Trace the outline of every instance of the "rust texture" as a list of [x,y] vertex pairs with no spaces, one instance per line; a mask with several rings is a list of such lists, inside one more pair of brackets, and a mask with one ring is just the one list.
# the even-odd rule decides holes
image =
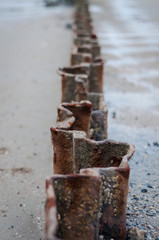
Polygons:
[[[99,59],[95,61],[97,62],[87,63],[89,62],[82,63],[78,65],[70,66],[72,67],[63,68],[59,70],[59,73],[62,77],[62,102],[68,102],[74,100],[75,100],[75,81],[77,76],[81,76],[80,77],[87,82],[87,88],[88,92],[92,92],[101,93],[103,92],[103,61],[100,59]],[[88,78],[88,82],[87,80]]]
[[[128,161],[134,153],[134,146],[129,144],[107,140],[97,142],[86,138],[84,132],[76,131],[68,131],[52,129],[52,133],[54,136],[54,154],[56,155],[55,164],[55,173],[59,173],[52,178],[58,178],[62,179],[71,178],[74,193],[80,196],[80,201],[84,202],[85,195],[81,188],[79,195],[76,183],[77,179],[70,177],[79,175],[75,174],[79,172],[82,174],[93,176],[99,176],[101,183],[101,189],[98,197],[100,206],[98,210],[99,215],[95,226],[99,226],[98,231],[99,235],[106,236],[115,239],[125,239],[126,233],[126,206],[128,189],[129,169]],[[71,222],[71,215],[75,219],[73,214],[68,216],[65,209],[67,200],[68,202],[70,190],[65,186],[66,189],[61,189],[60,185],[64,186],[64,182],[58,181],[62,184],[55,187],[53,183],[55,194],[58,200],[56,205],[61,207],[61,211],[67,215],[67,220]],[[84,238],[83,233],[84,230],[79,231],[79,226],[76,221],[77,226],[74,225],[75,230],[76,228],[81,239],[90,239],[88,238]],[[85,187],[87,187],[87,195],[94,192],[85,181]],[[83,218],[86,222],[88,219],[88,212],[85,212],[85,217],[83,214]],[[68,230],[62,219],[60,223],[66,231]],[[81,210],[80,205],[75,205],[75,199],[70,207],[75,206]],[[82,186],[81,180],[79,180],[79,186]],[[64,231],[59,228],[60,234]],[[60,199],[61,194],[64,197]],[[75,234],[71,230],[71,234]],[[69,239],[65,235],[65,239]],[[66,197],[63,192],[63,191],[65,191]],[[70,222],[71,226],[74,223]],[[63,235],[59,235],[57,236],[62,237]],[[92,239],[99,239],[97,238],[89,238]],[[84,227],[83,228],[88,233]],[[86,207],[84,203],[84,207]],[[68,235],[73,236],[75,235]]]
[[107,129],[107,118],[108,112],[103,93],[103,70],[104,64],[100,54],[100,47],[97,36],[94,31],[87,0],[75,0],[75,7],[73,33],[73,44],[70,61],[71,66],[58,69],[62,83],[62,96],[61,103],[58,108],[58,113],[56,127],[51,127],[51,138],[54,152],[53,161],[54,175],[46,180],[46,196],[47,196],[45,209],[46,219],[46,238],[49,240],[55,240],[59,239],[68,240],[126,240],[126,209],[130,170],[128,162],[135,150],[133,145],[126,143],[108,140]]
[[75,45],[72,51],[71,60],[71,65],[74,65],[79,64],[83,62],[87,62],[91,63],[92,62],[97,58],[99,58],[100,54],[100,49],[99,45],[94,43],[95,44],[91,44],[91,40],[90,43],[77,45],[77,46]]
[[66,103],[62,103],[58,109],[58,115],[57,124],[57,128],[62,129],[84,131],[86,134],[88,138],[90,134],[89,135],[90,124],[91,118],[92,106],[91,102],[87,101],[81,101],[80,103],[76,102]]
[[122,240],[126,238],[126,209],[128,189],[129,173],[129,168],[130,167],[126,166],[121,168],[120,167],[110,168],[99,168],[87,169],[81,170],[81,173],[86,173],[89,175],[93,175],[95,174],[100,176],[102,185],[101,195],[100,203],[101,201],[100,216],[101,216],[99,220],[99,235],[106,237],[103,239],[117,239]]
[[[51,128],[51,133],[54,150],[54,170],[56,174],[62,174],[77,173],[83,168],[102,167],[100,168],[111,167],[118,167],[123,164],[123,160],[127,157],[128,153],[132,156],[133,151],[134,147],[130,144],[113,141],[111,140],[95,141],[87,138],[85,133],[80,131],[75,131],[63,130],[55,128]],[[69,168],[65,167],[69,165]],[[128,159],[125,160],[128,161]]]
[[80,131],[76,131],[60,130],[55,128],[51,128],[51,133],[52,141],[54,149],[54,155],[53,159],[54,169],[54,173],[59,174],[70,174],[75,173],[75,166],[73,154],[74,152],[74,139],[77,138],[86,137],[85,133]]
[[[56,237],[61,239],[72,240],[70,239],[83,240],[98,239],[99,233],[99,226],[98,228],[99,218],[100,202],[101,182],[100,177],[92,176],[80,174],[72,175],[55,175],[47,181],[49,181],[50,189],[51,187],[54,189],[56,197],[56,209],[57,213],[58,225],[56,233]],[[50,203],[49,200],[46,204],[46,209],[48,209]],[[46,218],[49,219],[49,210],[46,214]],[[54,201],[52,205],[52,209],[54,206]],[[52,235],[54,235],[54,227],[53,231]]]
[[[69,130],[74,130],[83,131],[86,133],[87,137],[95,140],[98,141],[102,140],[107,138],[107,108],[102,99],[102,95],[97,96],[97,100],[94,109],[96,109],[98,104],[99,104],[100,110],[96,110],[92,111],[92,105],[91,101],[86,101],[76,102],[72,101],[71,103],[62,103],[58,108],[58,115],[56,128],[58,129]],[[91,97],[94,95],[96,98],[96,95],[92,94]]]

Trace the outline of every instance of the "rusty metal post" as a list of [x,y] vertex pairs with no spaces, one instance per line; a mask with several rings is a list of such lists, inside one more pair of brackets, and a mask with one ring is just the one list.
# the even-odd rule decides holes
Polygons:
[[90,125],[92,109],[92,105],[91,102],[87,101],[83,101],[79,102],[63,103],[62,103],[58,109],[58,113],[57,126],[58,129],[63,129],[72,130],[83,131],[85,132],[87,137],[91,136],[90,135]]
[[81,38],[83,37],[79,38],[81,37],[77,38],[76,33],[74,33],[74,38],[73,42],[74,40],[74,45],[79,46],[77,45],[91,44],[93,46],[94,45],[98,45],[97,36],[96,39],[90,38],[83,38],[85,37]]
[[61,102],[70,102],[74,100],[76,100],[76,94],[75,90],[76,82],[76,78],[77,76],[81,78],[79,79],[83,79],[86,83],[87,82],[88,76],[89,75],[83,74],[75,74],[77,75],[69,73],[68,73],[65,71],[60,71],[59,73],[62,77],[62,98]]
[[[98,44],[95,45],[94,43],[94,45],[90,44],[80,44],[82,45],[74,46],[72,53],[72,55],[74,56],[73,54],[88,54],[86,56],[88,57],[86,58],[85,56],[86,59],[85,58],[83,62],[87,60],[88,63],[88,61],[90,62],[97,58],[99,58],[100,54],[100,48]],[[74,65],[75,65],[74,61],[73,64]],[[84,56],[86,55],[82,55]],[[91,55],[88,55],[89,54]]]
[[133,155],[132,149],[134,149],[133,145],[125,143],[113,141],[111,140],[95,141],[85,138],[75,138],[74,141],[74,157],[76,172],[78,172],[83,168],[99,167],[103,168],[110,167],[115,167],[120,165],[122,161],[126,158],[128,154],[131,156]]
[[89,53],[80,53],[75,50],[77,49],[74,49],[71,55],[71,65],[77,65],[83,63],[88,63],[92,62],[92,55]]
[[80,131],[72,131],[64,130],[53,128],[50,129],[51,133],[51,138],[53,146],[54,153],[53,160],[53,165],[54,173],[57,174],[71,174],[76,172],[75,164],[74,159],[74,141],[76,138],[81,138],[86,137],[85,133]]
[[92,114],[90,128],[90,138],[96,141],[100,141],[106,139],[107,139],[108,135],[107,137],[107,109],[105,110],[101,110],[93,111]]
[[99,93],[89,93],[87,94],[87,98],[92,104],[92,116],[91,120],[90,131],[91,135],[90,138],[96,140],[96,141],[100,141],[108,138],[107,130],[108,126],[107,119],[108,114],[108,110],[105,102],[103,94]]
[[46,181],[46,191],[47,195],[46,206],[46,234],[47,238],[52,240],[58,237],[58,238],[68,240],[95,240],[99,239],[99,219],[100,207],[101,181],[99,176],[92,176],[81,174],[77,174],[75,175],[55,175],[51,178]]
[[75,80],[77,76],[79,76],[86,81],[87,77],[88,79],[88,91],[91,92],[95,92],[102,93],[103,91],[103,61],[101,60],[98,61],[93,63],[84,63],[66,68],[60,69],[59,73],[62,77],[62,102],[69,102],[73,100],[75,100]]
[[127,162],[123,162],[118,166],[120,167],[106,168],[93,168],[81,170],[80,172],[84,174],[93,175],[98,175],[101,177],[102,187],[101,202],[101,206],[99,226],[99,235],[104,237],[102,238],[104,239],[108,239],[121,240],[126,239],[126,210],[128,190],[129,174],[129,166]]
[[87,100],[88,99],[87,86],[87,82],[83,80],[83,79],[78,76],[77,78],[76,76],[75,83],[75,99],[78,103],[79,102],[83,100]]
[[93,139],[97,141],[100,141],[107,138],[107,114],[108,112],[106,106],[103,102],[103,104],[99,105],[99,110],[92,111],[92,103],[88,101],[74,102],[73,101],[70,103],[63,103],[59,105],[58,110],[58,115],[56,127],[57,129],[68,130],[72,130],[83,131],[86,133],[87,137]]
[[103,68],[104,64],[102,60],[100,59],[95,62],[91,63],[90,73],[89,82],[88,92],[95,92],[102,93],[103,91]]
[[[70,131],[66,130],[66,131],[58,129],[51,128],[51,132],[52,140],[54,151],[54,169],[55,173],[59,174],[63,174],[78,173],[82,168],[101,167],[114,167],[119,166],[122,160],[130,152],[131,154],[131,149],[134,149],[132,145],[124,143],[112,141],[111,140],[95,141],[86,138],[85,132],[77,131]],[[65,166],[69,165],[69,167]]]
[[56,127],[57,129],[70,130],[71,127],[75,121],[75,117],[74,117],[72,112],[67,109],[61,104],[60,104],[57,110],[58,114],[56,123]]
[[100,47],[98,43],[97,37],[93,30],[93,26],[89,11],[89,6],[87,0],[76,0],[76,8],[74,18],[75,24],[73,28],[74,40],[74,46],[71,55],[71,67],[60,69],[59,73],[62,77],[62,102],[58,109],[58,116],[56,128],[50,128],[54,154],[53,162],[55,175],[46,181],[46,192],[47,196],[46,207],[46,235],[49,240],[63,239],[68,240],[98,240],[103,239],[126,240],[126,207],[128,190],[129,174],[130,170],[128,161],[132,156],[134,152],[134,146],[130,144],[110,140],[106,140],[107,136],[107,118],[108,110],[103,95],[103,71],[104,63],[100,56]]
[[[117,239],[121,240],[125,238],[126,228],[126,205],[128,188],[129,172],[129,168],[128,161],[134,153],[134,149],[133,145],[107,140],[96,142],[85,138],[84,134],[81,132],[69,131],[65,131],[53,129],[53,140],[55,144],[55,153],[56,157],[55,161],[56,165],[56,170],[61,174],[66,174],[68,170],[73,173],[81,171],[81,174],[89,175],[90,177],[95,176],[100,177],[102,184],[101,192],[99,195],[98,203],[101,203],[98,213],[100,213],[99,226],[99,234],[107,238],[118,240]],[[60,176],[59,184],[55,191],[56,195],[60,195],[58,203],[63,196],[66,201],[65,203],[61,204],[62,211],[67,217],[67,222],[72,220],[68,218],[75,219],[71,213],[68,217],[65,207],[69,203],[69,199],[67,196],[70,191],[68,187],[64,186],[64,181],[61,182],[61,179],[70,179],[74,176],[71,175],[67,176]],[[77,196],[81,199],[83,199],[85,194],[81,189],[80,196],[76,183],[71,183],[72,191],[76,192]],[[65,234],[74,234],[74,232],[67,229]],[[86,180],[84,185],[88,192],[89,186]],[[63,227],[64,224],[63,219],[60,223],[61,216],[60,214],[59,223]],[[87,222],[88,213],[83,220]],[[63,191],[62,185],[64,187],[65,195]],[[82,182],[79,183],[82,189]],[[93,194],[92,189],[89,194]],[[87,208],[85,204],[82,207]],[[80,229],[78,233],[80,237]],[[85,168],[85,171],[80,169]],[[87,192],[88,199],[90,200],[88,194]],[[71,221],[70,225],[73,226]],[[81,227],[84,227],[82,223]],[[74,202],[72,202],[73,206]],[[99,238],[92,238],[95,239]]]

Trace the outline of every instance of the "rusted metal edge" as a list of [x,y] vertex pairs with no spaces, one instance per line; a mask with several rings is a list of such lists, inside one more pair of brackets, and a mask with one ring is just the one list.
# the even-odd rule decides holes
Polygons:
[[87,101],[75,102],[72,101],[71,103],[63,103],[59,106],[58,110],[57,129],[75,130],[80,131],[84,131],[89,138],[90,134],[90,124],[91,120],[92,106],[91,102]]
[[[86,169],[79,169],[80,174],[59,175],[59,174],[53,176],[49,181],[55,192],[57,199],[57,207],[56,209],[58,221],[57,235],[55,236],[65,239],[99,239],[99,235],[121,240],[125,239],[126,233],[126,205],[128,188],[129,172],[129,168],[128,161],[132,156],[134,152],[134,145],[107,140],[98,143],[94,141],[85,138],[82,132],[80,137],[78,137],[79,132],[62,131],[54,129],[56,133],[67,135],[67,143],[69,134],[73,136],[74,140],[74,145],[71,151],[75,158],[74,166],[74,170],[78,170],[76,164],[85,158],[89,161],[83,163]],[[87,196],[87,200],[90,204],[90,209],[95,203],[93,201],[95,195],[98,199],[97,203],[100,204],[95,210],[96,217],[93,218],[93,227],[88,226],[90,219],[88,208],[88,206],[85,202],[85,196]],[[88,181],[92,181],[92,176],[96,177],[96,180],[91,185],[87,182],[85,177],[81,182],[81,175],[86,175],[90,177]],[[60,150],[56,144],[56,161],[58,161],[58,151]],[[96,188],[96,181],[101,183],[101,187]],[[66,163],[64,154],[62,164]],[[107,158],[114,159],[109,162],[105,159]],[[49,208],[48,197],[47,198],[47,209]],[[46,225],[48,230],[48,220],[46,220]],[[117,156],[112,158],[113,154],[117,154]],[[49,216],[49,210],[45,213]],[[104,159],[103,154],[107,154]],[[92,231],[97,234],[92,235]],[[120,154],[120,163],[118,162]],[[82,224],[79,224],[83,218]],[[73,153],[73,149],[75,149],[75,153]],[[85,191],[87,188],[87,194]],[[52,223],[50,223],[50,229]],[[66,148],[68,149],[68,144]]]
[[86,133],[87,137],[95,140],[98,141],[102,140],[107,138],[107,116],[108,112],[106,106],[103,101],[103,95],[101,94],[97,95],[95,94],[91,94],[91,97],[94,96],[97,98],[98,102],[96,100],[96,104],[95,106],[96,108],[98,104],[99,106],[99,110],[96,110],[92,111],[92,103],[89,101],[84,100],[86,101],[75,102],[73,101],[69,103],[61,103],[58,108],[58,114],[56,126],[57,129],[68,130],[72,130],[83,131]]
[[[54,151],[54,176],[46,180],[46,192],[47,196],[46,207],[46,235],[47,239],[52,240],[61,239],[70,240],[74,239],[79,240],[94,240],[105,239],[124,240],[126,237],[126,206],[128,189],[129,175],[130,170],[128,161],[132,156],[135,150],[134,146],[130,144],[107,140],[107,107],[104,100],[103,94],[103,60],[100,59],[100,48],[96,34],[94,33],[92,21],[89,10],[89,5],[87,0],[77,0],[74,18],[73,34],[74,38],[74,44],[71,56],[71,67],[59,69],[59,73],[62,77],[62,102],[58,109],[57,128],[51,128],[51,135]],[[90,101],[92,106],[93,111],[91,111],[90,104],[87,114],[82,118],[81,99],[84,102]],[[89,128],[92,135],[89,136]],[[92,137],[94,140],[87,138]],[[73,100],[77,102],[70,102]]]
[[[51,128],[51,136],[53,145],[54,153],[54,173],[59,174],[65,174],[78,173],[82,168],[103,167],[114,167],[122,165],[123,167],[124,161],[127,162],[128,153],[131,153],[132,145],[126,143],[118,142],[110,140],[96,141],[86,138],[86,134],[84,132],[78,131],[60,130],[62,129]],[[64,150],[66,147],[66,151]]]
[[62,102],[68,102],[74,100],[75,100],[75,92],[74,94],[75,88],[75,81],[76,77],[80,76],[81,78],[88,79],[87,82],[87,91],[90,92],[103,93],[103,61],[98,59],[94,62],[90,63],[83,63],[76,65],[59,69],[58,73],[62,76]]

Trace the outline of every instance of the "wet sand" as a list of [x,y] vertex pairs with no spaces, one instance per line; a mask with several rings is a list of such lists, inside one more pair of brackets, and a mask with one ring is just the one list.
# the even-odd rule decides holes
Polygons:
[[69,64],[70,52],[72,44],[72,31],[64,26],[72,21],[72,8],[61,7],[61,10],[56,11],[51,14],[21,19],[6,19],[0,22],[0,30],[1,34],[0,43],[0,101],[1,105],[0,112],[0,209],[0,240],[14,240],[18,239],[33,240],[37,240],[44,239],[44,213],[45,191],[45,178],[53,173],[52,159],[53,155],[50,137],[50,127],[55,126],[57,105],[60,103],[61,93],[61,87],[60,78],[57,74],[58,68]]
[[128,200],[127,223],[127,228],[135,226],[146,231],[148,240],[159,238],[159,197],[159,139],[159,28],[159,17],[157,11],[159,8],[159,2],[154,0],[150,1],[124,0],[112,1],[108,0],[102,1],[93,0],[91,9],[97,34],[102,48],[102,55],[105,61],[104,93],[109,112],[108,135],[110,139],[120,140],[134,144],[136,148],[136,152],[130,162],[131,171],[129,195]]

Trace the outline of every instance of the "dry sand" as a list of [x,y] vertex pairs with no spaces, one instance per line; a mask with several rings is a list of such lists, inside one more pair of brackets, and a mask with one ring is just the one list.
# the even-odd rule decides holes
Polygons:
[[50,136],[50,127],[55,126],[57,105],[60,103],[61,93],[61,87],[60,78],[56,73],[58,68],[69,64],[70,52],[72,41],[72,31],[68,29],[64,26],[72,21],[72,9],[61,7],[61,10],[49,15],[22,19],[6,20],[0,22],[0,30],[1,34],[0,41],[0,136],[0,235],[0,240],[13,240],[17,239],[34,240],[44,239],[44,212],[45,190],[45,177],[52,175],[53,170],[52,161],[53,156]]

